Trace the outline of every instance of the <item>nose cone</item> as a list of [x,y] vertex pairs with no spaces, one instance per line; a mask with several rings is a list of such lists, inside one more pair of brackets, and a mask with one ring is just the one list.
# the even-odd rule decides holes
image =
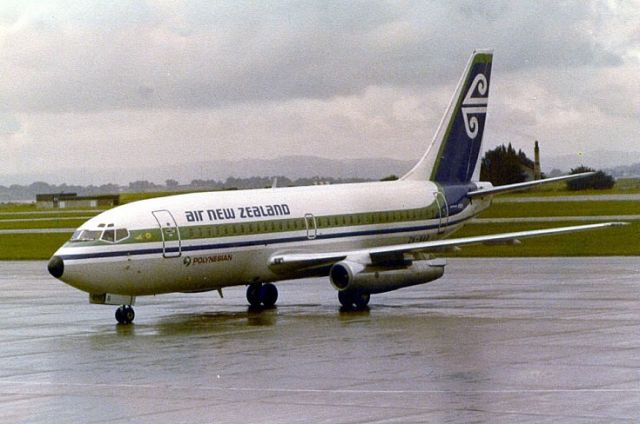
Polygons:
[[62,276],[64,272],[64,264],[63,259],[57,256],[53,256],[50,260],[47,267],[50,274],[54,277],[59,279]]

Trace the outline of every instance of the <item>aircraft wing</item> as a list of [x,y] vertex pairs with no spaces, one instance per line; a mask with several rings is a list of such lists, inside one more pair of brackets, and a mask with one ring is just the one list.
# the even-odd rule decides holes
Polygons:
[[585,172],[583,173],[573,174],[550,178],[530,181],[499,186],[486,188],[472,191],[467,194],[470,198],[476,197],[480,197],[488,195],[524,190],[537,185],[547,184],[553,182],[582,178],[595,174],[595,172]]
[[407,253],[425,253],[441,251],[444,249],[473,244],[495,244],[515,242],[519,239],[576,232],[626,225],[622,222],[601,223],[545,229],[531,230],[507,233],[437,240],[424,242],[402,244],[340,252],[312,253],[290,253],[274,254],[270,259],[270,267],[274,272],[285,271],[299,271],[329,266],[347,258],[362,263],[384,263],[385,258],[397,257]]

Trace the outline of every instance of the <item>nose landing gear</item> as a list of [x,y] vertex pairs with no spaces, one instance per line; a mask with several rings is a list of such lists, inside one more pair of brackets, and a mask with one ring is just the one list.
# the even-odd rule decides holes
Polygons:
[[135,313],[133,308],[129,305],[122,305],[117,309],[115,313],[115,317],[119,324],[129,324],[133,321],[135,317]]

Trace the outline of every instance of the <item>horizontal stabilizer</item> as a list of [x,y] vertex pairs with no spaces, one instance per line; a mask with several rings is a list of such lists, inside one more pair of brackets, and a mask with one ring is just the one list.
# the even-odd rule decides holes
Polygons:
[[536,180],[519,183],[505,185],[485,188],[467,193],[468,197],[481,197],[483,196],[523,190],[536,186],[560,181],[564,181],[586,177],[595,174],[595,172],[586,172],[577,174],[567,175],[540,180]]

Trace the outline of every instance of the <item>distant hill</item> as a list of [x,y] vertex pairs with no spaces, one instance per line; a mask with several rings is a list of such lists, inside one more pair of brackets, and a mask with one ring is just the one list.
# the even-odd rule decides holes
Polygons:
[[640,162],[629,165],[615,166],[617,167],[603,169],[605,172],[617,178],[624,177],[629,178],[633,177],[637,178],[640,177]]
[[610,169],[622,166],[629,166],[640,161],[640,152],[604,151],[594,151],[581,154],[564,155],[552,157],[545,157],[544,152],[541,161],[541,166],[544,171],[548,173],[553,169],[558,169],[566,173],[571,169],[582,165],[597,169]]
[[[284,156],[273,159],[250,159],[233,161],[224,159],[210,160],[176,165],[122,169],[90,169],[82,168],[43,172],[31,171],[20,174],[6,175],[0,174],[0,185],[8,186],[12,184],[28,185],[36,181],[43,181],[54,184],[100,185],[110,183],[125,185],[132,181],[146,180],[162,184],[168,179],[174,179],[185,185],[194,180],[225,180],[229,177],[246,178],[257,176],[284,176],[293,179],[318,176],[342,179],[356,178],[379,179],[392,174],[400,176],[410,169],[418,159],[405,161],[383,158],[355,159],[330,159],[313,156]],[[544,150],[541,164],[543,171],[548,174],[555,168],[565,172],[582,164],[597,169],[611,170],[620,167],[631,167],[631,171],[622,170],[612,174],[616,176],[632,172],[638,175],[634,163],[640,163],[640,152],[626,152],[604,151],[586,153],[582,156],[574,155],[566,155],[555,157],[544,157]]]
[[53,172],[32,172],[16,175],[0,175],[0,185],[23,184],[30,184],[35,181],[43,181],[54,184],[69,183],[67,184],[96,185],[111,183],[124,185],[137,180],[146,180],[162,184],[168,179],[174,179],[186,184],[194,180],[225,180],[229,177],[246,178],[256,176],[285,176],[293,179],[318,176],[346,179],[351,178],[379,179],[392,174],[401,175],[410,169],[415,162],[381,158],[336,160],[312,156],[285,156],[274,159],[250,159],[235,161],[220,159],[160,167],[143,167],[131,169],[66,169]]

